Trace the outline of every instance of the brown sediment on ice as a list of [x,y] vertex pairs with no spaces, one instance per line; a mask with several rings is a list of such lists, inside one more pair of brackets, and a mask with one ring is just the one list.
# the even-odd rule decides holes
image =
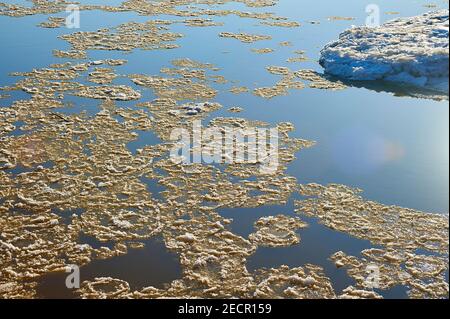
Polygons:
[[110,84],[117,76],[117,75],[112,68],[96,68],[91,72],[89,74],[89,78],[87,79],[91,82],[98,84]]
[[65,40],[71,44],[73,51],[85,52],[87,50],[108,50],[131,51],[135,49],[152,50],[173,49],[178,48],[178,44],[172,43],[184,35],[177,33],[165,32],[164,22],[150,20],[145,23],[128,22],[111,29],[103,29],[91,32],[77,32],[61,36],[61,39]]
[[[311,70],[306,70],[292,71],[287,67],[273,66],[269,66],[266,68],[269,73],[282,76],[281,80],[271,87],[263,87],[254,89],[253,94],[257,96],[269,99],[274,98],[272,97],[287,95],[290,89],[303,89],[306,87],[305,83],[297,80],[298,78],[308,82],[308,88],[335,90],[341,90],[347,88],[341,81],[332,81],[328,79],[323,75]],[[298,60],[292,59],[287,62],[295,62]],[[299,61],[303,61],[304,57],[301,55]]]
[[[134,75],[128,75],[134,84],[152,89],[155,95],[162,99],[185,100],[198,100],[205,101],[213,99],[218,91],[211,87],[211,82],[222,84],[227,82],[224,77],[216,74],[212,75],[207,74],[207,70],[215,72],[220,70],[211,64],[206,64],[188,59],[179,59],[172,61],[174,67],[170,68],[163,68],[159,71],[166,75],[177,76],[172,78],[160,76]],[[203,111],[203,105],[199,105],[190,112],[192,116]],[[180,113],[182,110],[178,110]]]
[[227,38],[231,38],[236,39],[244,43],[251,43],[259,41],[267,40],[271,40],[272,38],[271,36],[254,34],[241,33],[223,32],[219,34],[220,37]]
[[349,276],[353,278],[360,289],[371,289],[375,282],[367,280],[373,273],[375,266],[377,271],[376,284],[377,288],[383,290],[387,290],[400,285],[408,287],[408,294],[410,298],[420,299],[429,298],[448,298],[449,294],[449,288],[445,277],[445,273],[448,269],[448,257],[442,257],[431,255],[416,254],[413,250],[389,249],[368,249],[361,252],[363,257],[359,258],[347,255],[341,251],[334,254],[331,258],[337,266],[346,268]]
[[290,71],[289,68],[285,67],[273,66],[269,66],[266,68],[269,73],[277,75],[289,75]]
[[62,17],[54,17],[50,16],[47,20],[49,21],[42,22],[39,24],[37,25],[44,28],[58,28],[64,25],[66,20],[66,18]]
[[[178,0],[167,2],[149,2],[145,0],[126,0],[117,6],[80,4],[75,2],[64,0],[59,1],[45,0],[31,0],[31,7],[14,4],[0,2],[0,15],[4,15],[14,17],[21,17],[39,14],[53,14],[65,12],[68,5],[76,5],[80,11],[97,10],[108,12],[135,12],[141,15],[152,16],[163,15],[183,17],[187,18],[184,22],[191,26],[207,26],[216,25],[216,23],[202,17],[203,16],[222,16],[235,15],[242,18],[248,18],[273,21],[285,21],[287,18],[277,16],[273,13],[261,12],[252,12],[236,10],[210,9],[196,7],[191,4],[198,4],[198,1],[188,0]],[[240,2],[244,4],[248,7],[259,8],[274,6],[278,1],[264,0],[224,0],[218,4],[225,4],[229,2]],[[213,0],[203,0],[201,4],[210,5],[218,5],[217,1]]]
[[299,50],[294,51],[294,53],[296,56],[288,58],[285,62],[292,63],[304,62],[309,60],[305,55],[305,51]]
[[140,99],[141,95],[140,93],[134,90],[130,87],[122,85],[118,86],[82,86],[79,90],[74,93],[74,95],[81,97],[97,99],[107,99],[125,101],[136,100]]
[[327,79],[324,75],[312,70],[299,70],[294,73],[295,76],[311,83],[307,85],[311,88],[317,89],[340,90],[345,89],[348,87],[340,81],[331,81]]
[[369,240],[374,244],[385,246],[389,248],[406,249],[423,249],[443,253],[448,253],[448,216],[421,212],[410,209],[394,206],[388,206],[371,201],[364,200],[359,194],[360,190],[341,185],[333,184],[326,186],[315,184],[301,185],[300,193],[311,198],[296,202],[298,212],[319,218],[320,222],[331,228],[344,232],[356,237]]
[[67,51],[59,50],[53,50],[53,55],[56,57],[62,58],[79,59],[87,59],[87,54],[85,51],[81,50],[71,50]]
[[262,48],[258,49],[256,48],[252,48],[251,51],[258,54],[266,54],[274,52],[276,50],[269,48]]
[[279,43],[279,46],[284,47],[289,47],[293,46],[292,42],[288,41],[283,41]]
[[257,277],[258,284],[255,292],[253,296],[257,298],[276,298],[299,299],[326,299],[335,298],[335,294],[329,278],[325,276],[321,267],[313,265],[307,264],[305,266],[296,268],[290,268],[287,266],[283,266],[276,268],[259,270]]
[[229,112],[234,113],[239,113],[243,111],[244,110],[240,107],[234,106],[236,107],[232,107],[228,109]]
[[[125,281],[112,278],[97,278],[92,281],[85,281],[80,290],[81,296],[85,298],[170,298],[206,297],[214,298],[223,297],[260,298],[272,299],[276,298],[299,299],[327,299],[336,297],[329,279],[325,276],[321,267],[307,264],[302,267],[290,268],[286,265],[275,268],[258,270],[253,277],[234,256],[247,252],[243,241],[240,246],[230,246],[226,251],[233,251],[232,257],[220,265],[221,256],[220,252],[209,252],[196,259],[192,267],[196,269],[194,276],[187,274],[191,281],[177,280],[171,283],[170,287],[166,290],[149,287],[136,291],[131,290]],[[204,289],[210,284],[213,287]],[[200,251],[193,254],[201,254]]]
[[210,78],[212,82],[219,84],[224,84],[228,83],[228,81],[224,76],[220,75],[211,75]]
[[188,19],[184,20],[184,22],[186,26],[195,27],[205,27],[218,26],[222,26],[225,24],[218,22],[216,22],[211,19],[197,18],[193,18],[195,19]]
[[260,23],[263,25],[265,25],[279,27],[292,28],[296,28],[301,26],[300,23],[293,21],[264,21]]
[[[256,285],[252,274],[246,270],[245,260],[258,246],[226,229],[229,222],[214,211],[222,207],[256,207],[268,204],[285,204],[296,188],[296,180],[284,174],[287,164],[295,159],[294,154],[300,149],[311,146],[312,142],[290,138],[287,134],[294,129],[290,123],[278,123],[281,147],[279,167],[273,176],[255,170],[256,163],[225,164],[225,171],[210,166],[178,164],[167,158],[173,144],[169,136],[174,128],[183,127],[189,129],[195,119],[201,119],[223,106],[213,102],[189,102],[181,104],[157,89],[179,85],[197,88],[192,79],[203,81],[209,78],[205,72],[218,70],[213,65],[185,59],[173,61],[175,68],[165,71],[180,77],[167,79],[144,76],[132,76],[140,85],[153,87],[160,97],[152,102],[139,103],[137,111],[117,106],[114,100],[130,100],[139,98],[140,94],[129,86],[112,84],[117,73],[113,67],[125,64],[124,60],[102,60],[76,64],[66,63],[14,75],[24,77],[6,90],[22,90],[30,94],[31,99],[15,101],[10,107],[0,109],[0,119],[4,124],[0,130],[0,196],[3,200],[0,205],[2,233],[0,239],[1,273],[0,294],[6,298],[35,297],[37,279],[50,272],[63,271],[68,264],[85,265],[96,259],[106,259],[125,254],[139,241],[162,233],[168,249],[178,252],[184,272],[183,278],[170,284],[166,291],[151,287],[131,292],[127,283],[114,278],[101,278],[84,283],[78,294],[85,298],[122,297],[206,296],[215,297],[252,296]],[[95,115],[57,113],[66,106],[61,100],[65,94],[81,96],[92,100],[99,111]],[[219,129],[269,127],[266,123],[235,118],[215,118],[206,125]],[[146,146],[132,154],[125,145],[139,137],[136,131],[154,131],[164,144]],[[156,200],[139,179],[143,176],[156,180],[167,189],[162,192],[163,199]],[[89,235],[103,243],[113,243],[112,248],[102,244],[98,249],[78,242],[80,233]],[[22,121],[24,134],[16,137],[8,134],[15,129],[15,121]],[[77,82],[84,78],[103,85],[88,86]],[[186,93],[185,99],[195,100],[199,93],[191,90]],[[14,174],[8,170],[19,166],[26,169],[23,173]],[[69,219],[64,221],[58,212],[69,212]],[[188,112],[199,109],[195,115]],[[247,179],[256,175],[255,181]]]
[[[343,267],[348,268],[348,274],[356,280],[357,289],[368,289],[373,282],[368,282],[367,278],[374,270],[370,266],[375,266],[378,273],[377,286],[383,290],[389,289],[399,285],[408,286],[410,298],[448,298],[449,288],[444,274],[448,269],[449,216],[421,212],[410,209],[393,206],[388,206],[371,201],[364,200],[359,194],[360,190],[341,185],[332,184],[327,186],[315,184],[309,184],[300,186],[300,194],[308,198],[296,202],[296,212],[318,218],[319,222],[332,229],[346,233],[358,238],[368,240],[375,245],[380,245],[385,248],[364,250],[361,258],[349,256],[342,252],[338,252],[331,257],[337,267]],[[418,250],[423,250],[428,252],[419,254]],[[344,297],[355,295],[346,293]]]
[[287,67],[270,66],[266,68],[269,73],[276,75],[281,75],[282,79],[275,84],[274,86],[270,87],[263,87],[254,89],[253,94],[260,97],[270,99],[277,96],[287,95],[290,89],[303,89],[305,86],[303,82],[297,81],[295,76],[293,72]]
[[256,232],[249,235],[249,239],[260,246],[275,247],[281,247],[293,245],[300,243],[300,236],[295,232],[299,229],[306,227],[308,225],[298,218],[294,218],[284,215],[277,215],[275,216],[261,217],[255,224]]
[[156,95],[162,98],[166,98],[178,100],[184,100],[188,99],[199,100],[207,100],[212,99],[217,95],[217,91],[204,83],[197,83],[185,78],[180,79],[178,78],[162,78],[145,76],[135,75],[132,80],[137,85],[148,87],[153,89]]
[[0,15],[4,15],[14,17],[21,17],[38,14],[52,14],[64,11],[67,6],[71,3],[65,0],[57,1],[53,1],[31,0],[32,6],[30,7],[23,6],[12,3],[8,3],[0,2]]
[[240,94],[249,92],[249,88],[247,87],[241,86],[243,87],[232,87],[229,91],[234,94]]
[[204,63],[200,62],[187,58],[183,58],[181,59],[173,60],[172,63],[175,66],[181,68],[193,68],[202,69],[217,70],[219,69],[212,64],[210,63]]
[[364,290],[366,289],[358,289],[352,286],[350,286],[346,288],[341,292],[343,293],[338,296],[339,299],[384,299],[381,295],[370,289]]

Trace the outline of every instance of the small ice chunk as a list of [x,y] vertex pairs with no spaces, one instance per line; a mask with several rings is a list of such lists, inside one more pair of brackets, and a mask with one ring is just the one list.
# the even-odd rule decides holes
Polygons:
[[193,234],[189,233],[185,233],[184,235],[178,236],[178,238],[177,239],[183,242],[192,243],[196,240],[196,238]]

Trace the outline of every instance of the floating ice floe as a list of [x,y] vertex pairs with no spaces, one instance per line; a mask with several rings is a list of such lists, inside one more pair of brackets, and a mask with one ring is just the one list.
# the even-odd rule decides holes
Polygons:
[[338,40],[327,45],[321,51],[320,63],[324,68],[326,73],[349,80],[361,81],[378,80],[406,84],[412,88],[428,89],[448,97],[449,57],[449,15],[448,10],[440,10],[409,18],[402,18],[396,19],[374,28],[364,26],[360,27],[354,27],[342,33]]

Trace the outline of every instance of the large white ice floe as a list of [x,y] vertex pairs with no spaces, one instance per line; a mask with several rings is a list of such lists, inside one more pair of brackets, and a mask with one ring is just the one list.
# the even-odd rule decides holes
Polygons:
[[449,10],[440,10],[409,18],[401,18],[393,20],[377,27],[354,27],[342,33],[338,40],[325,46],[321,52],[320,64],[324,67],[326,73],[348,80],[364,81],[375,80],[403,83],[416,87],[433,90],[448,95],[449,59]]

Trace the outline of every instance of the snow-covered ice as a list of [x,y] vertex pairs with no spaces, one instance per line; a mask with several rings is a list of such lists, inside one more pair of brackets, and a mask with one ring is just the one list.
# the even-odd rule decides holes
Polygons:
[[320,63],[324,68],[326,73],[345,79],[358,81],[379,80],[405,83],[417,87],[434,90],[448,95],[449,59],[449,10],[440,10],[413,17],[396,19],[374,28],[368,27],[354,27],[342,33],[337,41],[329,44],[322,49]]

